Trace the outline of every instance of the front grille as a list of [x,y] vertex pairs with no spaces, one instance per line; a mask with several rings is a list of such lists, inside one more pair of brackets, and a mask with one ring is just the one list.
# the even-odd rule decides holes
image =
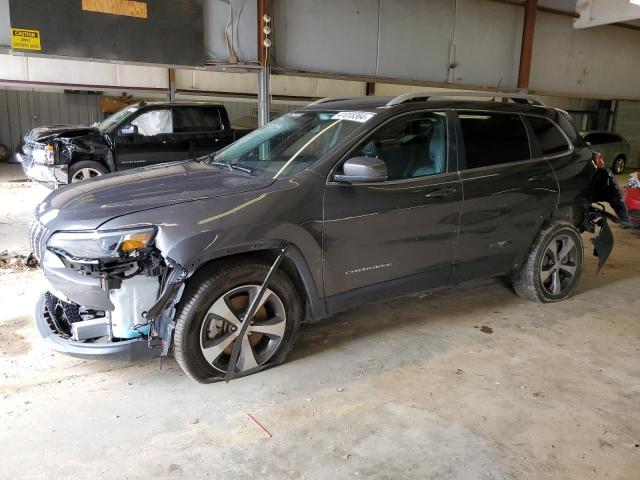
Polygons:
[[35,256],[39,263],[41,262],[48,237],[48,232],[46,228],[38,220],[33,220],[30,225],[29,230],[29,239],[31,248]]

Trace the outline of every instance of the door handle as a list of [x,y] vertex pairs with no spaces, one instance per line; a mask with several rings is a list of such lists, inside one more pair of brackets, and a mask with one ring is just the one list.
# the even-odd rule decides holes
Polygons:
[[455,193],[458,190],[451,188],[447,188],[443,189],[439,189],[429,193],[424,196],[427,198],[442,198],[447,197]]
[[550,178],[552,174],[548,173],[544,173],[546,174],[535,175],[529,178],[528,180],[532,182],[544,181]]

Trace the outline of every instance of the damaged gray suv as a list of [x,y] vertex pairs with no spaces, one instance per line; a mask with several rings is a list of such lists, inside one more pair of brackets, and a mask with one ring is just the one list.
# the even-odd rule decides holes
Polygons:
[[361,304],[485,277],[507,275],[518,295],[534,301],[553,302],[567,298],[576,287],[583,265],[582,231],[599,232],[594,243],[602,265],[614,243],[604,210],[595,200],[620,205],[619,191],[610,185],[610,175],[595,166],[593,153],[576,131],[566,113],[519,97],[503,95],[503,101],[484,101],[412,93],[395,98],[371,97],[320,101],[269,123],[214,155],[108,175],[66,186],[50,194],[36,210],[30,233],[32,246],[50,286],[37,303],[35,319],[39,332],[55,350],[79,357],[132,359],[173,353],[188,376],[204,383],[253,373],[285,361],[303,319],[318,319]]

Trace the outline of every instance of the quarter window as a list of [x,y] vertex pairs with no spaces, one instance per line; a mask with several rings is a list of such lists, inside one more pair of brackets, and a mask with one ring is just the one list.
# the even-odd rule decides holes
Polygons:
[[527,117],[528,122],[532,128],[537,139],[541,150],[544,156],[552,155],[560,153],[567,152],[570,148],[566,138],[554,124],[547,119],[539,117]]
[[530,151],[528,139],[525,127],[521,119],[518,115],[496,113],[472,112],[460,112],[459,116],[465,145],[467,169],[483,167],[530,159]]
[[350,156],[362,156],[377,157],[387,165],[388,180],[394,180],[421,177],[445,172],[446,166],[446,147],[447,143],[445,114],[440,112],[422,112],[401,116],[386,123],[360,144]]

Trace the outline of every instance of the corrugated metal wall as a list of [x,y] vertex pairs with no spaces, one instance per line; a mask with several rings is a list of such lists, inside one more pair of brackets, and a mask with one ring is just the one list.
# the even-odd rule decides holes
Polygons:
[[100,95],[94,94],[70,94],[59,92],[41,92],[30,90],[0,90],[0,143],[7,146],[12,151],[21,140],[22,136],[36,126],[56,124],[89,124],[102,120],[104,116],[100,109]]
[[615,131],[624,136],[629,142],[631,146],[630,158],[627,167],[640,167],[640,102],[626,101],[621,101],[618,108]]

